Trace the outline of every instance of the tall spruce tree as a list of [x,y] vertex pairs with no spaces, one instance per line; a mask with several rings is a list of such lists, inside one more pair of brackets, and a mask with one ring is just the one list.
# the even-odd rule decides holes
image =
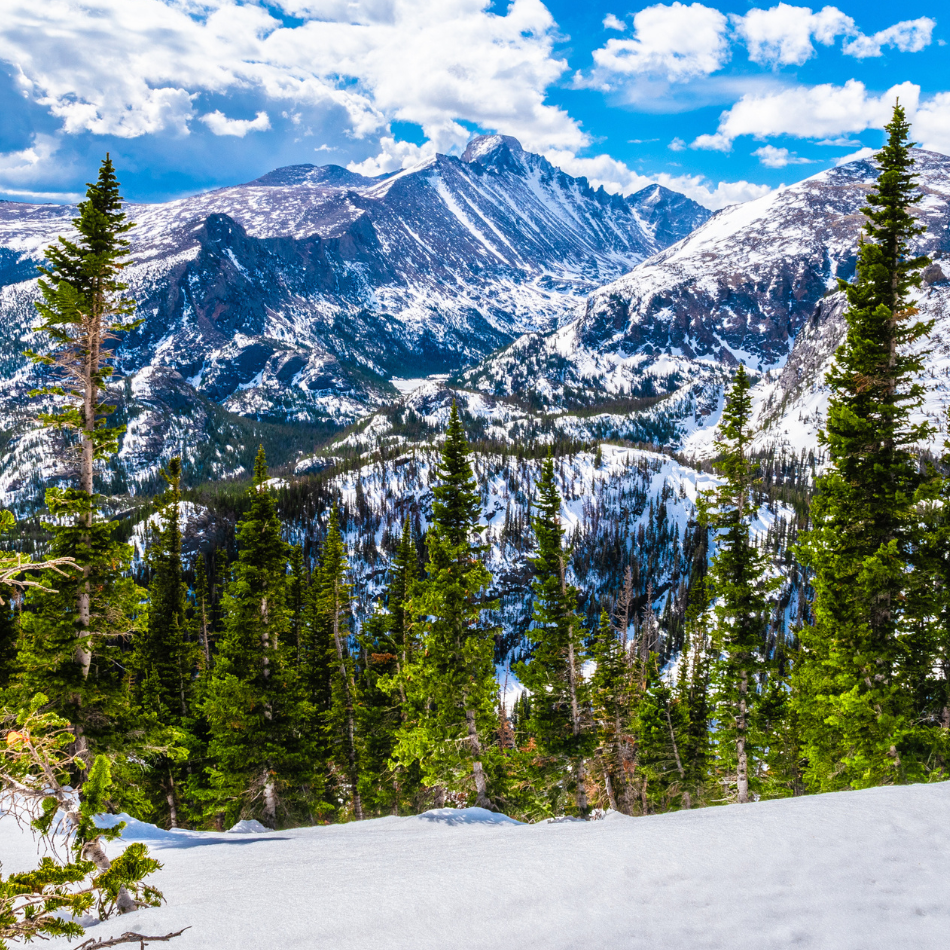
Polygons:
[[[909,618],[910,631],[905,640],[910,648],[907,666],[907,687],[913,691],[915,707],[922,732],[929,733],[934,765],[933,778],[947,776],[950,771],[950,438],[945,439],[940,473],[932,469],[919,490],[917,509],[926,528],[914,552],[913,590],[909,599],[914,609]],[[950,411],[946,430],[950,433]]]
[[716,446],[720,453],[718,468],[723,482],[706,500],[703,514],[706,524],[718,533],[718,549],[712,561],[708,577],[709,592],[714,599],[715,626],[712,645],[718,656],[714,671],[716,736],[719,765],[726,781],[734,783],[738,802],[747,803],[758,786],[761,758],[767,742],[761,731],[759,705],[767,671],[767,635],[771,611],[768,596],[778,582],[767,577],[768,563],[750,535],[750,521],[755,516],[754,469],[748,455],[751,410],[750,381],[743,365],[739,365],[723,411]]
[[165,723],[179,723],[187,712],[192,670],[191,656],[186,641],[186,609],[187,587],[184,581],[182,562],[182,540],[180,524],[181,478],[181,459],[174,456],[162,473],[169,487],[159,505],[159,520],[152,529],[147,558],[151,573],[148,620],[135,642],[135,663],[143,699]]
[[231,821],[240,817],[258,818],[271,828],[310,816],[323,791],[315,776],[305,729],[309,716],[298,683],[292,649],[287,642],[291,622],[286,602],[287,570],[291,547],[281,538],[281,525],[267,481],[266,461],[262,447],[255,462],[254,485],[249,491],[247,515],[237,528],[238,556],[223,598],[223,630],[211,681],[201,706],[210,726],[209,813]]
[[485,625],[481,618],[491,577],[481,560],[485,549],[477,542],[480,501],[469,457],[470,449],[454,402],[437,472],[438,484],[434,487],[433,518],[427,537],[429,559],[426,579],[416,584],[409,607],[421,630],[420,650],[398,674],[398,686],[406,692],[411,718],[401,727],[393,757],[406,768],[419,763],[426,786],[459,790],[474,787],[474,803],[480,807],[493,807],[489,781],[498,773],[499,749],[493,742],[498,722],[496,705],[497,687],[494,665],[494,628]]
[[595,738],[590,706],[590,685],[581,672],[587,656],[582,622],[577,613],[578,590],[566,581],[570,552],[564,546],[564,531],[560,518],[561,500],[555,479],[553,460],[550,456],[543,462],[532,521],[537,551],[531,563],[535,575],[531,585],[534,596],[533,622],[525,636],[530,659],[513,668],[533,697],[531,729],[543,753],[552,758],[554,775],[571,774],[574,805],[579,815],[586,816],[588,809],[586,789],[586,760],[594,750]]
[[412,807],[419,790],[419,768],[415,763],[409,768],[392,762],[399,730],[410,717],[404,685],[398,675],[416,655],[418,647],[408,603],[418,571],[417,558],[410,519],[407,515],[389,574],[389,584],[385,597],[386,611],[378,610],[367,619],[361,631],[360,640],[365,659],[362,681],[360,714],[364,761],[361,778],[363,800],[377,812],[398,814],[402,808]]
[[[609,807],[625,814],[632,814],[634,790],[631,780],[636,758],[635,740],[631,728],[631,700],[635,684],[628,650],[613,625],[607,612],[602,610],[591,650],[595,668],[591,681],[592,714],[596,729],[597,745],[594,752],[595,768],[603,785]],[[621,617],[622,630],[627,629]]]
[[329,704],[324,715],[324,726],[328,740],[330,754],[345,777],[349,792],[353,818],[360,821],[364,818],[360,787],[360,755],[357,725],[357,709],[359,701],[356,684],[356,663],[350,647],[351,586],[347,580],[348,562],[335,506],[331,510],[319,567],[314,580],[316,602],[329,675]]
[[[180,519],[181,485],[181,459],[174,456],[162,473],[169,487],[159,505],[159,518],[151,532],[147,557],[151,575],[148,620],[135,640],[133,665],[138,681],[137,698],[154,729],[163,736],[154,738],[163,746],[178,745],[183,737],[179,731],[191,712],[196,655],[186,639],[186,611],[187,589],[183,576]],[[147,774],[147,781],[162,817],[173,828],[179,826],[179,786],[181,775],[176,775],[176,757],[165,753],[157,756]]]
[[42,320],[36,329],[53,344],[49,352],[29,354],[48,371],[48,383],[34,393],[53,398],[52,408],[38,416],[48,429],[64,431],[78,454],[77,486],[47,489],[53,539],[50,550],[54,558],[73,558],[82,574],[44,576],[44,586],[57,590],[55,595],[30,594],[24,616],[19,681],[24,701],[37,692],[47,693],[52,707],[74,724],[78,748],[91,763],[93,751],[113,751],[123,746],[130,730],[127,682],[122,672],[120,643],[138,627],[142,594],[125,574],[131,559],[131,548],[114,540],[115,523],[100,517],[94,486],[95,466],[117,450],[120,428],[105,425],[111,410],[105,388],[111,372],[108,341],[137,325],[131,318],[135,304],[123,296],[122,269],[128,265],[128,232],[132,226],[126,219],[113,166],[107,155],[72,224],[77,236],[71,241],[63,237],[48,249],[39,284],[42,298],[36,305]]
[[826,425],[820,437],[829,458],[811,509],[812,525],[801,546],[803,559],[814,574],[814,625],[802,631],[803,648],[795,677],[796,702],[801,722],[807,786],[813,790],[856,788],[926,777],[929,753],[906,677],[914,641],[905,638],[914,611],[913,552],[920,542],[920,522],[913,505],[922,477],[916,448],[932,431],[926,423],[914,423],[910,415],[922,404],[923,353],[910,346],[928,333],[932,324],[918,320],[909,292],[920,285],[919,271],[928,260],[913,253],[912,243],[924,230],[909,212],[918,195],[905,110],[896,103],[883,149],[876,155],[881,174],[862,211],[867,216],[853,284],[840,283],[847,296],[847,335],[826,378],[831,391]]

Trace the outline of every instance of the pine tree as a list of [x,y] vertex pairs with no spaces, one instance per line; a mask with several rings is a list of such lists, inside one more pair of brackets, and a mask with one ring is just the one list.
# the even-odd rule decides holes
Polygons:
[[418,569],[410,519],[407,515],[389,575],[389,583],[385,598],[387,611],[378,610],[367,619],[359,637],[365,658],[361,688],[361,731],[363,738],[364,766],[361,772],[361,784],[364,803],[371,803],[377,813],[390,812],[397,815],[402,807],[411,806],[419,789],[419,771],[417,763],[408,768],[392,762],[399,730],[410,717],[404,685],[399,675],[415,657],[418,649],[408,604]]
[[162,473],[169,487],[159,506],[159,521],[152,530],[147,561],[151,570],[148,621],[135,643],[135,663],[140,680],[140,688],[145,701],[164,723],[178,723],[187,712],[192,668],[190,653],[186,643],[186,604],[187,588],[183,576],[180,519],[181,481],[181,459],[177,457],[171,459]]
[[360,787],[360,769],[359,738],[357,732],[357,704],[355,664],[349,645],[351,601],[351,587],[346,578],[348,564],[336,509],[332,507],[318,573],[314,580],[316,602],[322,629],[329,673],[329,705],[325,713],[325,728],[331,756],[335,759],[346,778],[349,789],[353,816],[357,821],[364,818]]
[[6,603],[0,604],[0,697],[13,683],[17,668],[17,642],[19,634],[19,619],[15,603],[10,599],[6,599]]
[[586,772],[585,760],[592,752],[595,738],[591,720],[589,686],[582,673],[586,652],[581,619],[576,612],[578,591],[566,581],[570,552],[564,547],[564,532],[560,519],[561,499],[555,481],[553,459],[549,456],[543,463],[537,489],[536,514],[532,520],[537,550],[532,562],[534,603],[533,624],[525,634],[530,660],[516,665],[515,672],[533,696],[531,729],[543,753],[553,758],[555,774],[561,775],[567,766],[572,776],[576,810],[579,815],[586,816],[588,809],[585,784]]
[[[143,729],[148,721],[152,734],[152,746],[178,747],[186,739],[181,727],[190,716],[196,656],[186,638],[186,614],[187,588],[183,576],[180,519],[181,483],[181,460],[174,456],[162,473],[169,487],[159,506],[159,520],[152,530],[147,557],[151,575],[148,618],[144,628],[135,639],[133,665],[138,681],[136,693],[143,712]],[[158,755],[145,775],[153,799],[171,828],[179,827],[179,783],[182,777],[175,765],[176,756]]]
[[854,283],[841,285],[847,296],[847,335],[826,378],[831,391],[826,424],[820,438],[828,453],[828,468],[819,480],[811,511],[812,526],[801,546],[802,556],[814,576],[814,625],[802,631],[803,650],[794,681],[803,733],[807,785],[814,790],[854,788],[926,777],[929,745],[920,735],[913,690],[906,687],[906,666],[920,661],[907,653],[912,644],[903,637],[913,612],[912,554],[922,541],[913,502],[922,477],[915,447],[930,435],[930,426],[910,419],[923,400],[924,388],[914,380],[923,370],[923,353],[909,347],[928,333],[932,324],[920,321],[908,294],[921,283],[919,271],[927,261],[912,254],[911,244],[924,230],[909,213],[918,196],[908,125],[903,108],[898,103],[886,128],[887,142],[876,158],[881,170],[875,189],[869,194]]
[[608,613],[603,609],[591,651],[596,666],[591,681],[592,716],[597,729],[597,747],[594,753],[597,771],[603,783],[609,807],[626,814],[632,813],[633,805],[630,779],[635,760],[635,746],[630,724],[633,679],[627,650],[610,620]]
[[247,515],[237,528],[239,553],[223,598],[223,632],[207,695],[201,705],[210,727],[209,814],[223,813],[228,821],[241,817],[257,817],[270,827],[309,814],[322,791],[316,778],[303,729],[309,717],[299,687],[291,648],[286,642],[290,626],[286,597],[289,546],[281,537],[281,525],[267,481],[266,461],[261,447],[255,463],[253,487],[249,491]]
[[48,694],[53,707],[74,724],[78,749],[115,750],[125,745],[130,729],[127,683],[122,673],[120,641],[136,631],[142,596],[132,581],[124,576],[132,557],[130,548],[113,540],[114,523],[100,518],[93,482],[96,465],[116,451],[119,428],[105,426],[112,407],[105,402],[111,352],[105,343],[136,325],[130,318],[135,304],[122,296],[121,270],[127,265],[129,223],[121,209],[122,201],[112,164],[107,155],[72,224],[78,234],[74,242],[62,238],[47,250],[39,286],[43,298],[36,305],[42,320],[37,328],[54,344],[51,353],[31,354],[34,361],[49,368],[50,382],[35,393],[53,397],[59,407],[38,416],[46,427],[73,435],[78,444],[78,486],[47,490],[47,503],[53,516],[51,554],[56,559],[73,558],[83,573],[64,576],[51,573],[43,577],[44,586],[58,591],[52,596],[30,593],[24,617],[18,688],[24,701],[40,690]]
[[287,593],[291,627],[289,637],[289,644],[296,652],[297,660],[299,664],[301,653],[303,618],[305,606],[306,583],[302,545],[292,546],[290,558],[290,574]]
[[750,520],[755,514],[753,466],[748,457],[751,405],[749,377],[740,363],[723,411],[716,446],[720,453],[718,470],[724,482],[706,500],[704,518],[708,526],[718,532],[718,551],[713,558],[708,577],[709,592],[715,601],[713,645],[719,656],[715,666],[716,740],[721,767],[728,777],[734,775],[738,802],[750,802],[750,794],[757,789],[759,764],[766,742],[757,713],[767,671],[766,638],[771,611],[767,595],[776,588],[776,581],[767,577],[768,563],[750,535]]
[[453,403],[437,476],[439,483],[434,487],[433,520],[427,536],[429,559],[426,579],[415,586],[409,609],[419,620],[421,648],[398,675],[398,685],[405,690],[411,717],[400,730],[394,758],[407,769],[419,762],[424,783],[433,788],[461,787],[470,775],[477,807],[492,807],[488,785],[501,759],[492,741],[497,727],[497,684],[494,667],[494,629],[481,624],[481,612],[490,605],[483,598],[492,578],[481,560],[484,550],[476,541],[480,503],[469,457],[469,449],[456,407]]

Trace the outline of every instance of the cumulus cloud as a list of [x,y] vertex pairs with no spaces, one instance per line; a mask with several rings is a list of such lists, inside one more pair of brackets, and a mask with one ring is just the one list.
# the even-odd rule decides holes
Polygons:
[[868,93],[863,83],[850,79],[842,86],[827,84],[812,86],[796,86],[779,92],[762,95],[745,95],[733,107],[722,114],[717,131],[697,137],[692,144],[693,148],[729,151],[735,138],[749,134],[759,139],[771,136],[786,135],[802,138],[832,137],[882,127],[889,118],[895,99],[899,99],[912,114],[916,108],[920,90],[913,83],[903,83],[878,96]]
[[622,32],[626,31],[626,24],[612,13],[608,13],[602,21],[604,29],[616,30]]
[[835,160],[836,167],[858,160],[870,158],[875,154],[875,150],[867,147],[841,157]]
[[420,145],[398,140],[391,136],[383,136],[380,141],[380,150],[377,155],[372,156],[361,162],[352,162],[347,165],[349,170],[369,177],[373,177],[404,168],[409,168],[420,164],[434,157],[438,150],[432,141]]
[[750,60],[765,65],[801,65],[814,54],[813,40],[827,46],[833,44],[838,36],[856,34],[855,21],[835,7],[826,6],[816,13],[809,8],[780,3],[769,9],[754,9],[745,15],[731,17],[735,32],[747,45]]
[[[284,0],[270,6],[305,21],[288,27],[262,4],[223,0],[14,0],[6,0],[0,42],[0,60],[18,65],[22,91],[61,120],[64,133],[88,132],[134,137],[157,132],[188,133],[200,99],[232,93],[275,104],[274,115],[307,107],[341,112],[349,133],[358,139],[385,132],[393,119],[420,124],[427,139],[444,145],[463,142],[468,136],[459,122],[510,131],[531,147],[582,147],[588,139],[567,112],[546,102],[546,90],[567,68],[552,52],[556,24],[541,0],[514,0],[503,15],[489,12],[487,0]],[[217,134],[239,135],[264,126],[235,125],[217,109],[201,119]]]
[[264,131],[271,128],[269,117],[265,111],[259,111],[254,120],[233,119],[229,118],[219,110],[215,110],[214,112],[201,116],[201,121],[207,125],[216,136],[233,136],[243,138],[248,132],[257,131]]
[[769,145],[754,150],[752,154],[759,159],[760,163],[766,167],[773,168],[782,168],[792,164],[804,164],[811,163],[810,159],[795,156],[786,148],[780,148]]
[[633,36],[629,38],[612,38],[601,48],[594,51],[595,71],[589,83],[609,89],[616,76],[655,76],[671,81],[681,81],[695,77],[709,75],[722,67],[730,58],[727,17],[717,10],[698,3],[687,5],[676,1],[669,5],[658,4],[639,11],[633,18]]
[[671,175],[666,173],[644,176],[631,169],[624,163],[604,154],[587,158],[578,157],[569,152],[550,150],[545,157],[572,175],[586,177],[594,188],[602,186],[609,192],[628,195],[654,184],[658,184],[686,195],[711,210],[718,210],[729,205],[743,202],[769,194],[771,187],[744,181],[712,183],[701,175]]
[[950,92],[943,92],[932,97],[919,106],[912,118],[912,135],[926,149],[950,155]]
[[845,44],[842,51],[846,54],[858,58],[878,57],[882,55],[883,47],[892,46],[903,52],[919,52],[931,43],[933,30],[936,25],[936,21],[926,16],[912,21],[902,21],[871,36],[860,34]]

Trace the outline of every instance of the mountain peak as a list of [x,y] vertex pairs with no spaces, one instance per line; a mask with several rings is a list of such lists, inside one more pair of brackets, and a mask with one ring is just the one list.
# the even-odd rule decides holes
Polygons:
[[337,165],[316,166],[312,164],[301,164],[282,167],[272,171],[251,182],[255,185],[276,187],[287,186],[301,186],[340,188],[356,188],[372,184],[374,180],[350,171]]
[[499,151],[504,149],[513,155],[519,155],[525,153],[522,145],[516,138],[506,135],[492,134],[494,135],[479,135],[471,140],[461,158],[464,163],[483,163],[483,160],[492,156]]

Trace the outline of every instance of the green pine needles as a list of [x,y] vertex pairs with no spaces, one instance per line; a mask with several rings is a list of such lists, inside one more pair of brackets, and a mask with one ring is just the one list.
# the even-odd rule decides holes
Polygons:
[[591,713],[590,686],[581,671],[587,655],[583,622],[577,612],[578,590],[566,580],[570,553],[564,546],[564,531],[560,521],[561,499],[555,480],[553,460],[550,456],[543,462],[532,523],[537,549],[532,564],[534,575],[532,586],[534,601],[533,623],[525,635],[529,660],[513,666],[513,670],[534,698],[529,726],[543,755],[550,757],[550,766],[556,772],[570,774],[576,813],[584,817],[588,810],[585,763],[593,749],[595,738]]
[[480,559],[484,548],[478,543],[480,503],[470,459],[470,452],[457,409],[453,403],[438,471],[439,484],[434,488],[433,522],[429,529],[427,577],[413,585],[409,608],[419,628],[419,647],[391,680],[391,688],[404,692],[411,717],[400,728],[394,752],[394,762],[407,769],[419,763],[424,784],[432,788],[469,788],[476,806],[493,808],[490,783],[498,768],[500,753],[491,740],[498,726],[497,695],[494,661],[494,628],[482,622],[482,612],[491,605],[485,598],[492,577]]
[[909,212],[917,196],[908,123],[899,104],[887,129],[888,141],[877,157],[881,171],[876,189],[867,197],[865,237],[859,248],[856,280],[847,286],[847,336],[826,379],[833,392],[822,440],[828,454],[828,468],[820,479],[811,512],[813,526],[802,545],[802,557],[814,575],[814,624],[802,632],[803,650],[794,681],[802,726],[807,786],[813,790],[830,790],[926,779],[931,744],[922,733],[907,675],[914,645],[909,619],[920,610],[911,574],[921,531],[914,500],[923,478],[916,446],[931,433],[926,423],[914,423],[910,414],[922,404],[923,388],[916,380],[922,369],[922,353],[908,348],[929,332],[931,324],[915,319],[917,312],[908,294],[920,284],[919,271],[928,260],[912,253],[912,241],[924,231]]

